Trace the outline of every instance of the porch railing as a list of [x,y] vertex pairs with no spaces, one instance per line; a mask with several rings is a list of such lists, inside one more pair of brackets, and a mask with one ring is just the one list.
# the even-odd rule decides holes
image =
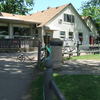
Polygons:
[[0,39],[0,48],[20,48],[20,40],[12,39]]
[[38,41],[37,40],[29,39],[0,39],[0,50],[11,50],[11,49],[15,50],[16,49],[17,50],[23,48],[28,48],[37,47],[38,45]]

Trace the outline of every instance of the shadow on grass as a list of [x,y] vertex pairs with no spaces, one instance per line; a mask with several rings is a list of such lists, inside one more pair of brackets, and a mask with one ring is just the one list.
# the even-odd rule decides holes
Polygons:
[[68,100],[100,100],[100,76],[92,75],[64,75],[62,76],[57,76],[56,75],[55,80],[58,86],[61,90],[63,94],[64,94],[67,99]]
[[[64,75],[62,76],[58,75],[54,75],[54,78],[58,87],[59,87],[66,98],[66,100],[100,100],[100,76],[94,75]],[[32,93],[32,100],[43,100],[43,76],[38,76],[36,80],[34,82],[33,80]]]

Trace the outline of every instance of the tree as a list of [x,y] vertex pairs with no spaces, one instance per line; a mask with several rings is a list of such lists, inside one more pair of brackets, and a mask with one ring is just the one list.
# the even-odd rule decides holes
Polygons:
[[100,32],[100,0],[90,0],[88,1],[83,3],[82,8],[81,6],[82,11],[82,15],[85,16],[91,16],[95,23],[97,27],[99,32]]
[[15,14],[20,14],[25,15],[26,14],[33,9],[34,3],[34,1],[32,0],[0,0],[0,10],[1,12],[5,12]]

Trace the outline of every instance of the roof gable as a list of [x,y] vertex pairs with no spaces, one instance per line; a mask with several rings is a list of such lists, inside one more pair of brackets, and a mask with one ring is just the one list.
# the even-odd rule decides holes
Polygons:
[[79,14],[73,6],[71,3],[70,7],[71,6],[75,12],[82,22],[86,27],[89,31],[91,31],[89,27],[88,27],[86,23],[82,18],[80,14],[79,16]]
[[[35,19],[34,20],[41,23],[40,26],[46,25],[45,24],[59,13],[66,7],[69,5],[64,5],[62,6],[61,6],[53,8],[49,8],[46,10],[41,11],[33,14],[32,15],[28,15],[27,17],[31,19]],[[29,16],[30,16],[31,17],[29,17]]]
[[60,9],[58,13],[57,12],[54,16],[53,15],[51,19],[50,19],[46,22],[41,24],[40,27],[46,24],[59,14],[63,12],[61,11],[64,11],[68,6],[72,6],[71,7],[80,19],[81,21],[89,31],[91,31],[89,27],[87,25],[85,21],[84,21],[76,10],[71,3],[67,5],[59,6],[63,9]]

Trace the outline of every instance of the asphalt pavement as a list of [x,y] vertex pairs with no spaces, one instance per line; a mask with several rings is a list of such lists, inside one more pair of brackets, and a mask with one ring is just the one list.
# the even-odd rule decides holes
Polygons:
[[34,67],[34,63],[32,61],[30,62],[24,62],[16,61],[16,54],[8,54],[4,53],[6,54],[0,54],[0,100],[30,100],[31,97],[29,93],[30,93],[30,87],[32,83],[33,78],[34,80],[34,75],[33,71]]

